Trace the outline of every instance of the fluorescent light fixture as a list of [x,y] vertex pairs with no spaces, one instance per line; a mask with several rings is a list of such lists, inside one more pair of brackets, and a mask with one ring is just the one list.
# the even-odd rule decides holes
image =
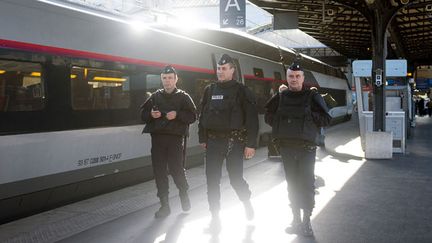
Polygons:
[[31,74],[29,75],[36,77],[40,77],[41,75],[41,73],[39,72],[31,72]]
[[97,76],[92,79],[96,81],[101,81],[116,82],[122,82],[126,81],[126,78],[122,78],[106,77],[101,77]]

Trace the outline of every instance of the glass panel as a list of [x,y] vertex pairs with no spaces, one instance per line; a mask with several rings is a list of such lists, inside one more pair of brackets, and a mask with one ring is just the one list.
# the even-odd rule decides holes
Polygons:
[[161,81],[161,77],[162,76],[153,74],[150,74],[146,75],[146,91],[152,93],[159,89],[163,88]]
[[254,74],[254,76],[260,78],[264,78],[263,69],[257,68],[253,68]]
[[129,76],[126,76],[123,72],[111,70],[80,67],[73,66],[71,70],[71,76],[72,108],[75,110],[96,110],[119,109],[124,109],[129,107],[130,101]]
[[36,63],[10,61],[4,60],[0,60],[0,112],[17,111],[29,111],[42,110],[45,105],[45,95],[42,78],[43,75],[41,65]]

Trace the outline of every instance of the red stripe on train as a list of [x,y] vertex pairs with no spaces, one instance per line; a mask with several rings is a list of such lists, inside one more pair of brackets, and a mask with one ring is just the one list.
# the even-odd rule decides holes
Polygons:
[[[36,52],[44,53],[48,53],[58,55],[76,57],[95,59],[109,61],[121,62],[141,65],[145,66],[164,67],[167,63],[156,62],[133,58],[124,57],[104,54],[92,52],[69,49],[57,47],[36,44],[16,41],[0,39],[0,47],[14,49]],[[179,70],[184,70],[203,73],[211,74],[215,74],[215,71],[211,69],[200,68],[177,64],[169,63]]]

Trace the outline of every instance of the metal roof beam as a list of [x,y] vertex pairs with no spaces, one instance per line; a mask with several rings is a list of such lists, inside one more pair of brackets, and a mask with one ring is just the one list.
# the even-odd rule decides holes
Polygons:
[[395,48],[392,47],[394,46],[391,46],[391,48],[395,53],[398,57],[406,57],[406,54],[404,50],[403,41],[402,43],[403,38],[402,38],[397,30],[397,26],[394,20],[392,22],[388,28],[389,34],[390,32],[390,36],[388,39],[389,42],[390,40],[395,44]]
[[407,27],[403,26],[400,26],[398,27],[401,32],[410,31],[410,30],[414,30],[422,28],[428,28],[432,27],[432,23],[427,24],[419,25]]

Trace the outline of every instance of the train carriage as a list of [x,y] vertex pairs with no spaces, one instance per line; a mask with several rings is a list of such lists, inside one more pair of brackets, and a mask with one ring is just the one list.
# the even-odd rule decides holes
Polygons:
[[[262,115],[265,102],[285,79],[284,65],[296,58],[298,54],[288,49],[283,49],[284,63],[277,59],[281,54],[281,48],[247,37],[221,31],[219,33],[236,45],[223,45],[188,36],[165,28],[149,27],[136,31],[128,21],[86,12],[84,9],[63,7],[41,1],[17,0],[5,0],[0,2],[0,103],[0,223],[19,217],[143,181],[152,178],[150,155],[150,138],[148,134],[141,135],[142,126],[139,113],[139,107],[150,93],[161,87],[159,77],[161,68],[167,64],[175,66],[179,74],[179,87],[187,91],[198,105],[205,86],[216,80],[215,69],[216,61],[222,53],[227,53],[236,59],[239,70],[239,80],[251,88],[256,95],[260,112],[260,132],[262,136],[271,130],[263,121]],[[346,80],[338,71],[323,63],[304,56],[304,61],[314,85],[333,96],[339,103],[335,108],[341,110],[335,118],[349,116],[351,111],[349,105],[350,95]],[[187,166],[192,166],[203,162],[203,152],[198,143],[196,123],[191,126],[188,144]]]

